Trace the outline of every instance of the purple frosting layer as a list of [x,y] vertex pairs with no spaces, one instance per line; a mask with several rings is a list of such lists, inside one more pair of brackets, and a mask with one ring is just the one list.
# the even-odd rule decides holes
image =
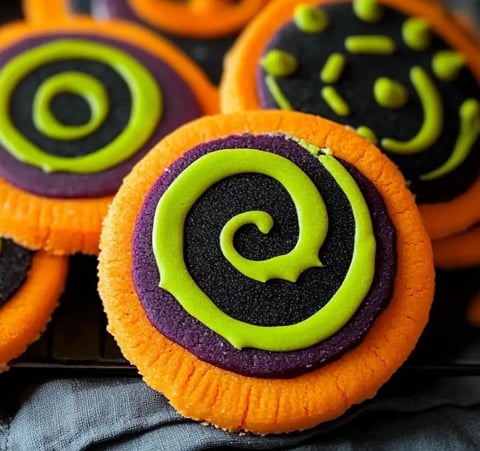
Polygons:
[[187,84],[179,77],[177,73],[164,62],[152,54],[116,39],[109,39],[93,34],[60,34],[52,36],[42,36],[25,40],[4,50],[0,55],[0,68],[16,55],[36,46],[62,38],[78,38],[108,44],[124,51],[138,60],[152,73],[161,88],[163,99],[163,113],[158,125],[149,139],[141,146],[136,154],[116,166],[102,172],[89,174],[79,174],[62,172],[46,173],[36,167],[24,164],[9,154],[4,148],[0,146],[0,177],[17,187],[35,194],[50,197],[70,198],[83,197],[97,197],[114,194],[120,185],[124,177],[131,169],[159,140],[179,126],[202,115],[202,112],[195,96]]
[[152,249],[151,236],[155,209],[162,195],[177,176],[194,161],[207,153],[224,148],[253,148],[271,151],[288,158],[304,170],[309,166],[318,166],[319,162],[296,142],[281,135],[243,135],[230,137],[201,145],[191,150],[173,164],[155,183],[146,198],[137,220],[133,243],[133,279],[139,297],[150,321],[165,336],[184,347],[201,359],[221,368],[248,376],[261,377],[290,377],[316,368],[340,356],[361,340],[382,310],[388,303],[392,294],[396,269],[396,234],[387,214],[383,200],[373,185],[348,163],[344,164],[356,181],[363,193],[370,209],[377,243],[376,271],[371,290],[354,316],[339,332],[313,347],[293,352],[271,352],[248,348],[240,350],[234,348],[224,339],[190,316],[169,293],[158,287],[159,275]]

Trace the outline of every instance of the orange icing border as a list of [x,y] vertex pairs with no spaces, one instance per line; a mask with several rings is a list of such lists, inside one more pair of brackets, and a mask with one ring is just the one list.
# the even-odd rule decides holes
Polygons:
[[[291,20],[295,6],[299,4],[323,4],[345,2],[350,0],[279,0],[268,5],[262,12],[243,32],[226,57],[224,74],[220,84],[221,108],[223,112],[230,112],[260,108],[259,100],[256,91],[256,82],[255,78],[256,68],[262,52],[271,37],[284,22]],[[425,1],[379,0],[379,2],[393,7],[409,15],[423,17],[429,22],[433,30],[445,39],[450,46],[462,52],[466,57],[468,66],[480,82],[480,47],[462,27],[456,26],[451,16],[435,2]],[[441,238],[468,228],[480,220],[480,178],[469,190],[451,201],[432,204],[424,204],[419,207],[427,230],[432,239]]]
[[0,373],[8,368],[8,362],[22,354],[30,344],[37,340],[46,327],[49,320],[59,301],[60,296],[64,288],[68,267],[68,259],[64,257],[54,256],[41,251],[33,256],[32,265],[23,284],[6,303],[0,307]]
[[[143,161],[135,167],[114,199],[102,229],[99,263],[99,289],[108,318],[108,329],[113,334],[127,359],[136,365],[149,386],[164,393],[175,408],[187,417],[212,423],[221,428],[233,431],[246,430],[261,434],[285,432],[308,428],[337,417],[352,405],[371,397],[405,360],[413,348],[427,320],[434,289],[434,273],[430,240],[422,225],[420,215],[400,173],[374,146],[347,128],[321,118],[296,112],[270,111],[255,111],[229,115],[205,117],[183,126],[160,142]],[[339,359],[311,372],[289,379],[267,379],[247,377],[223,370],[200,360],[183,348],[164,337],[149,322],[137,296],[132,279],[132,239],[137,215],[150,188],[166,167],[195,145],[215,139],[243,133],[259,134],[280,132],[304,139],[317,146],[330,148],[335,155],[353,163],[376,187],[385,200],[388,212],[398,233],[398,268],[392,300],[360,344]]]
[[[77,252],[92,254],[98,254],[98,242],[102,221],[113,196],[83,199],[67,199],[42,197],[19,189],[0,179],[0,234],[12,238],[20,244],[31,249],[43,249],[56,254],[71,254]],[[62,25],[53,26],[48,24],[32,24],[20,22],[5,26],[0,34],[0,50],[17,42],[40,34],[73,33],[97,34],[118,40],[122,40],[146,50],[159,57],[170,65],[185,81],[196,96],[205,115],[218,112],[218,94],[216,89],[207,79],[201,70],[187,57],[166,41],[140,27],[120,22],[99,23],[87,18],[76,18]]]

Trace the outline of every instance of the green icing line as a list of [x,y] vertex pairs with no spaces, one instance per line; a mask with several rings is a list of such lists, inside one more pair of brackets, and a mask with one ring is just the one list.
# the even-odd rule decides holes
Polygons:
[[402,36],[403,40],[407,46],[413,50],[420,51],[424,51],[430,46],[432,37],[430,31],[430,27],[428,22],[423,19],[415,17],[406,19],[402,26]]
[[351,54],[371,54],[388,55],[395,52],[395,43],[390,37],[379,35],[356,35],[354,36],[350,36],[345,39],[345,47]]
[[458,75],[465,62],[464,56],[460,53],[455,51],[449,50],[443,50],[437,52],[434,56],[432,60],[432,67],[433,71],[438,78],[443,81],[453,81]]
[[374,131],[370,128],[366,126],[360,126],[356,129],[356,133],[374,144],[378,144],[378,139]]
[[348,116],[350,113],[350,109],[348,105],[345,101],[336,90],[333,86],[327,86],[322,88],[321,93],[322,97],[329,106],[337,115],[342,116]]
[[[147,140],[157,126],[162,114],[162,98],[160,89],[155,79],[145,67],[131,56],[120,50],[101,43],[84,40],[62,39],[32,48],[12,58],[0,71],[0,89],[3,94],[0,98],[0,119],[2,123],[0,142],[11,155],[19,160],[48,172],[61,171],[80,173],[90,173],[99,172],[112,167],[132,156]],[[9,116],[11,96],[17,84],[33,70],[49,62],[73,59],[94,59],[113,67],[123,78],[131,91],[132,105],[129,120],[124,130],[109,144],[88,155],[71,158],[52,155],[45,152],[27,139],[16,129]]]
[[408,90],[395,80],[385,77],[379,77],[374,84],[374,96],[378,104],[383,107],[395,109],[403,107],[408,101]]
[[383,14],[383,8],[378,4],[377,0],[353,0],[353,9],[355,14],[359,19],[363,21],[372,23],[377,22],[382,18]]
[[284,94],[273,76],[267,75],[265,78],[265,82],[269,92],[280,108],[284,110],[293,110],[293,108],[289,101]]
[[302,31],[306,33],[313,34],[320,33],[326,29],[328,25],[328,17],[324,10],[323,10],[318,7],[307,5],[302,4],[295,7],[294,14],[294,21],[297,27]]
[[411,69],[410,74],[410,78],[416,90],[421,102],[424,118],[421,128],[413,138],[407,141],[401,141],[390,138],[386,138],[382,139],[381,143],[384,149],[393,153],[406,154],[415,154],[426,150],[437,141],[441,133],[443,126],[443,106],[441,97],[435,85],[427,73],[423,68],[416,66]]
[[[285,186],[295,202],[300,228],[300,235],[310,242],[312,249],[307,251],[309,264],[295,263],[295,270],[273,266],[266,271],[269,277],[276,277],[277,270],[283,276],[300,271],[299,266],[318,266],[318,246],[326,232],[325,215],[320,195],[308,177],[291,162],[282,156],[254,149],[224,149],[204,155],[193,163],[180,174],[161,197],[156,209],[152,234],[153,251],[161,277],[160,286],[172,294],[187,312],[215,332],[226,339],[236,348],[252,347],[269,351],[292,351],[309,347],[331,336],[347,323],[361,304],[369,290],[374,277],[376,245],[368,207],[358,186],[345,168],[331,155],[318,156],[319,161],[336,180],[350,203],[356,227],[352,260],[344,281],[326,305],[307,319],[292,325],[271,327],[254,325],[237,320],[227,315],[212,302],[191,277],[184,261],[183,229],[188,212],[203,193],[220,180],[241,173],[259,173],[271,176]],[[268,229],[270,220],[263,214],[247,212],[247,216],[242,216],[227,224],[227,235],[231,235],[241,224],[253,222],[264,230]]]
[[463,163],[469,154],[473,145],[477,139],[480,133],[480,104],[478,100],[472,98],[464,101],[460,108],[460,131],[452,153],[445,163],[436,169],[420,177],[421,180],[431,180],[439,178],[455,170],[459,165]]
[[325,83],[336,83],[339,79],[341,75],[344,68],[346,62],[345,58],[342,54],[338,53],[332,53],[327,59],[320,73],[320,79]]
[[277,49],[272,49],[260,60],[260,64],[269,75],[273,76],[282,77],[290,75],[296,71],[298,63],[294,55],[284,51]]
[[[64,140],[73,140],[81,138],[95,131],[102,123],[108,113],[108,95],[104,87],[98,80],[91,76],[78,72],[71,71],[58,74],[51,77],[44,81],[38,89],[33,100],[33,119],[37,129],[45,135],[55,139]],[[91,113],[91,118],[86,124],[80,125],[66,125],[59,122],[51,111],[50,105],[54,97],[65,92],[76,94],[81,96],[86,100],[89,105]]]

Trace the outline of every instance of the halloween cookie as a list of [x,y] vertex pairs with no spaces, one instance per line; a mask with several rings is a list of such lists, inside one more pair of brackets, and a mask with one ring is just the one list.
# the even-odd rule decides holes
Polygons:
[[427,1],[409,2],[390,0],[318,1],[281,0],[271,4],[248,26],[227,58],[221,89],[221,104],[224,112],[248,109],[272,109],[298,110],[332,119],[348,126],[376,144],[400,168],[415,196],[430,236],[436,239],[467,229],[480,220],[479,138],[480,130],[480,46],[435,3]]
[[305,429],[338,416],[354,404],[371,397],[409,355],[425,324],[434,290],[431,246],[413,199],[400,173],[372,144],[342,126],[315,116],[296,112],[260,111],[204,117],[180,128],[160,142],[129,174],[113,201],[102,231],[99,264],[99,289],[108,318],[108,327],[127,358],[137,366],[148,385],[164,393],[176,409],[186,416],[229,430],[246,430],[261,434]]
[[184,2],[180,2],[172,0],[96,0],[92,5],[92,15],[98,19],[106,19],[117,18],[137,23],[154,31],[164,36],[184,51],[199,64],[214,83],[218,83],[221,75],[224,55],[233,43],[239,30],[263,7],[267,0],[242,0],[238,1],[226,0],[191,0]]
[[452,235],[444,238],[432,241],[435,265],[440,268],[450,269],[455,268],[463,268],[475,266],[480,266],[480,227],[477,225],[461,233]]
[[53,256],[41,251],[34,252],[16,244],[9,239],[0,238],[0,372],[7,370],[9,362],[23,353],[28,346],[39,338],[57,305],[64,287],[67,269],[67,257]]
[[0,233],[31,249],[43,249],[59,254],[79,252],[94,254],[98,252],[98,241],[101,223],[112,197],[131,168],[165,135],[187,121],[217,110],[217,93],[195,64],[158,37],[132,25],[120,23],[99,24],[87,19],[78,19],[63,26],[33,25],[21,23],[4,28],[0,36],[0,129]]

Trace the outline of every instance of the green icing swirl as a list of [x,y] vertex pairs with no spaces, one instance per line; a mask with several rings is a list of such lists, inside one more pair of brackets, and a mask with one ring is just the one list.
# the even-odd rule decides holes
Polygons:
[[[2,132],[0,136],[0,142],[11,155],[20,161],[39,168],[47,172],[62,171],[76,173],[91,173],[100,172],[116,165],[132,156],[147,140],[158,125],[162,111],[162,97],[160,88],[151,73],[139,62],[125,52],[108,45],[86,40],[60,39],[27,50],[11,59],[0,71],[0,89],[3,94],[0,98],[0,119],[2,123]],[[23,136],[11,121],[9,112],[11,95],[18,83],[33,70],[49,62],[68,60],[74,58],[99,61],[113,67],[123,77],[131,92],[132,106],[129,120],[125,128],[112,142],[90,154],[71,158],[52,155],[45,152]],[[86,93],[87,87],[80,87],[75,84],[78,77],[71,75],[56,76],[51,84],[42,85],[36,99],[36,109],[33,115],[42,115],[50,96],[61,86],[63,90],[84,95],[93,106],[92,120],[85,125],[85,129],[77,129],[54,123],[48,134],[59,135],[66,139],[72,139],[71,135],[84,134],[86,129],[95,128],[102,120],[103,102],[96,83],[89,77],[89,83],[96,86],[93,97]],[[40,120],[39,127],[41,131],[53,123],[48,117]]]
[[[33,120],[35,125],[39,131],[52,138],[62,140],[73,140],[81,138],[93,132],[101,125],[108,113],[108,95],[104,87],[98,80],[91,76],[79,72],[69,71],[52,76],[42,83],[35,95],[33,102]],[[68,92],[82,96],[86,100],[89,105],[91,113],[91,118],[86,124],[78,125],[65,125],[59,122],[51,111],[50,105],[55,96],[64,92]]]
[[238,348],[250,347],[270,351],[290,351],[307,348],[331,336],[348,322],[361,304],[369,290],[374,277],[376,245],[368,207],[358,186],[345,168],[330,154],[320,154],[319,148],[309,145],[308,149],[335,179],[350,202],[356,227],[352,260],[344,281],[326,305],[310,317],[295,324],[283,326],[259,326],[237,320],[227,315],[214,304],[191,277],[183,257],[184,241],[183,230],[188,213],[199,197],[214,184],[233,175],[244,173],[260,173],[274,178],[288,191],[296,206],[299,223],[299,238],[296,246],[290,253],[259,262],[248,260],[239,255],[233,246],[233,236],[238,228],[245,224],[254,224],[266,234],[271,226],[271,218],[263,211],[246,212],[235,217],[225,225],[220,238],[222,249],[227,260],[243,274],[256,280],[265,281],[275,277],[294,281],[307,267],[320,266],[318,252],[327,231],[326,212],[320,195],[308,176],[289,160],[276,154],[254,149],[224,149],[209,153],[201,157],[185,169],[168,188],[161,198],[156,209],[152,234],[152,245],[160,276],[160,287],[171,293],[188,313]]

